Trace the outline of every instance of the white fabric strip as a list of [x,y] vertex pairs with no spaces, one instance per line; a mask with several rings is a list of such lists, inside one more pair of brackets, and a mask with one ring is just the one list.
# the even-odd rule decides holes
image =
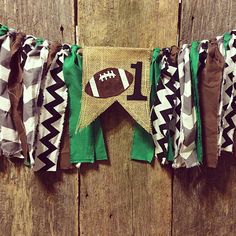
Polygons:
[[1,106],[0,109],[6,112],[10,111],[9,110],[10,105],[11,107],[10,100],[9,99],[2,97],[0,97],[0,102]]

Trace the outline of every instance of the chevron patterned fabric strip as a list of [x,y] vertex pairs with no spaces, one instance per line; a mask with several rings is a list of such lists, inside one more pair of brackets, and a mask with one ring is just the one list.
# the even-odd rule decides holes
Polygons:
[[23,104],[24,102],[23,111],[23,120],[26,132],[27,137],[27,141],[29,153],[30,165],[34,165],[34,160],[33,156],[35,141],[38,122],[39,112],[37,104],[40,88],[41,81],[43,73],[44,66],[47,60],[48,52],[48,42],[44,41],[42,45],[37,45],[37,39],[31,36],[27,36],[23,45],[22,50],[22,60],[21,65],[23,69]]
[[230,40],[229,41],[227,51],[226,50],[225,67],[223,77],[224,83],[223,106],[223,116],[222,114],[223,120],[223,125],[222,142],[221,151],[224,151],[232,153],[233,151],[233,147],[234,141],[233,137],[235,129],[236,123],[236,31],[232,31],[231,34],[232,35]]
[[65,111],[67,104],[67,89],[64,80],[63,71],[63,67],[64,59],[67,55],[68,51],[71,48],[67,45],[64,45],[62,49],[57,53],[50,67],[46,77],[44,91],[44,98],[43,105],[40,111],[40,122],[38,132],[36,155],[35,160],[34,171],[40,171],[38,170],[49,171],[56,171],[59,153],[61,137],[62,135]]
[[178,68],[180,85],[181,101],[182,107],[181,105],[180,128],[179,156],[175,160],[172,167],[178,168],[184,166],[188,168],[199,165],[197,158],[195,141],[196,133],[196,111],[193,100],[190,64],[189,54],[190,52],[189,45],[185,44],[180,51],[178,57]]
[[[222,81],[221,85],[219,102],[218,119],[218,136],[217,140],[218,152],[218,156],[222,155],[221,154],[221,148],[223,129],[223,123],[222,119],[223,113],[223,105],[224,87],[224,83],[223,74],[222,76]],[[226,53],[228,46],[229,39],[231,38],[231,34],[230,33],[226,33],[224,36],[220,36],[216,37],[218,43],[218,47],[220,52],[224,59],[224,61],[226,57]],[[225,40],[226,38],[227,40],[227,41]]]
[[[167,48],[162,50],[163,54],[162,59],[160,63],[161,68],[160,79],[157,85],[156,92],[156,100],[151,110],[152,134],[155,145],[155,155],[160,159],[162,164],[167,164],[169,160],[173,160],[177,153],[177,149],[179,140],[180,122],[180,88],[178,76],[178,70],[177,65],[176,58],[171,57],[171,53],[176,54],[176,47],[172,47],[171,49]],[[173,148],[175,149],[173,156],[168,156]]]
[[22,151],[21,144],[18,133],[15,128],[12,118],[11,113],[11,106],[9,94],[8,89],[8,82],[10,74],[10,65],[12,56],[11,49],[11,44],[13,41],[13,36],[16,32],[14,30],[10,30],[7,34],[0,37],[0,42],[1,46],[0,51],[0,105],[0,117],[1,131],[0,135],[1,151],[3,155],[7,157],[11,157],[24,158],[21,152]]
[[174,155],[172,159],[171,158],[172,154],[170,149],[168,155],[168,160],[174,161],[177,157],[179,153],[180,132],[180,130],[181,122],[180,124],[181,108],[181,100],[180,87],[178,69],[178,58],[179,48],[175,47],[177,46],[172,46],[171,49],[171,54],[170,59],[171,57],[171,61],[170,65],[177,69],[175,73],[173,74],[173,78],[175,82],[175,97],[174,102],[175,100],[175,106],[173,112],[173,118],[170,124],[171,124],[170,128],[172,132],[171,133],[171,139],[169,139],[169,141],[170,143],[173,139],[173,145],[174,151],[173,155]]

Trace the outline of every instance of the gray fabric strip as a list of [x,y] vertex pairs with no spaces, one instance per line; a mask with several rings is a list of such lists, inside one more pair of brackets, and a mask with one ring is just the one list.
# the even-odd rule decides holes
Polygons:
[[12,55],[11,50],[11,44],[13,40],[12,34],[16,32],[11,30],[5,35],[0,38],[0,41],[3,41],[1,45],[0,52],[0,89],[1,89],[0,94],[0,113],[1,135],[0,133],[1,150],[2,154],[7,157],[11,157],[24,158],[21,152],[22,150],[20,141],[18,133],[14,127],[12,118],[11,113],[11,105],[8,90],[8,81],[10,73],[10,63]]
[[182,106],[181,105],[180,128],[180,137],[179,152],[179,156],[174,160],[173,167],[177,168],[182,166],[186,166],[188,168],[195,166],[199,164],[197,160],[196,151],[195,139],[196,135],[196,112],[193,101],[192,88],[191,78],[190,61],[189,54],[190,52],[189,45],[185,44],[180,51],[178,57],[178,70],[180,85],[181,102]]
[[30,165],[34,165],[34,159],[33,155],[36,135],[37,129],[38,124],[39,114],[37,103],[40,87],[44,66],[47,60],[48,52],[48,42],[44,41],[42,45],[36,45],[36,39],[31,36],[29,36],[25,41],[23,45],[22,56],[23,78],[23,104],[24,102],[23,111],[23,120],[26,132],[30,161]]

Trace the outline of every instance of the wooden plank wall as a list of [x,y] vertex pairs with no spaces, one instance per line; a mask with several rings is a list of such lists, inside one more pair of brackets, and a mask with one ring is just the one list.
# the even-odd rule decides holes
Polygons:
[[[109,161],[91,165],[84,165],[81,170],[80,180],[76,173],[64,172],[36,175],[26,168],[2,159],[0,167],[0,235],[41,236],[47,235],[68,236],[83,235],[87,236],[146,235],[236,235],[235,223],[236,209],[233,202],[236,197],[236,188],[234,184],[236,180],[236,163],[231,159],[221,158],[219,167],[215,170],[207,169],[178,170],[173,172],[169,170],[161,168],[158,163],[150,165],[129,160],[133,128],[133,119],[116,103],[104,113],[102,118],[109,155]],[[40,37],[71,43],[75,43],[75,27],[78,23],[79,43],[83,45],[94,46],[161,47],[176,45],[178,16],[178,1],[174,0],[118,0],[66,0],[35,1],[25,0],[1,0],[0,5],[0,22]],[[232,0],[184,0],[181,7],[180,38],[180,45],[195,39],[209,38],[236,27],[236,20],[233,14],[236,10],[236,2]]]
[[[49,235],[51,236],[78,235],[78,173],[49,173],[35,174],[26,167],[8,162],[5,158],[1,158],[0,163],[0,235],[5,236],[44,236]],[[73,0],[59,1],[55,0],[45,1],[15,0],[0,0],[0,22],[21,30],[29,34],[49,39],[74,43],[74,5]],[[63,34],[60,29],[62,25],[64,29]]]
[[[103,116],[103,126],[105,130],[106,139],[109,152],[109,161],[101,163],[97,166],[91,165],[82,166],[82,173],[80,183],[80,227],[81,235],[97,235],[101,236],[108,235],[170,235],[171,231],[171,197],[172,193],[171,182],[171,174],[163,169],[157,164],[151,165],[138,162],[130,161],[130,155],[132,140],[133,128],[132,130],[133,121],[117,103],[107,111]],[[153,47],[157,45],[162,47],[176,43],[178,11],[178,2],[175,0],[162,0],[158,1],[146,0],[130,1],[122,0],[118,1],[104,0],[79,0],[78,9],[79,35],[79,40],[82,45],[99,46]],[[170,22],[170,27],[165,27],[166,22]]]
[[[222,157],[217,169],[199,169],[181,170],[175,171],[173,183],[173,235],[228,235],[236,235],[236,208],[235,204],[236,192],[236,171],[235,160],[231,158]],[[235,15],[236,7],[236,1],[232,0],[184,0],[182,4],[181,31],[181,35],[180,39],[181,43],[191,42],[192,40],[209,39],[217,35],[220,35],[227,31],[231,30],[236,27],[236,19]]]

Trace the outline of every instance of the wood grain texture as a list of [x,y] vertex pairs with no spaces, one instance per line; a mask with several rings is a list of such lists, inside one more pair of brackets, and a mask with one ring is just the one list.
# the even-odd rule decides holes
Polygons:
[[[70,171],[66,172],[36,174],[22,164],[12,163],[1,157],[0,162],[0,235],[9,236],[21,235],[28,236],[43,236],[47,235],[51,236],[78,235],[78,176],[77,171],[74,172]],[[0,3],[0,22],[14,28],[24,31],[25,33],[53,40],[64,41],[70,43],[74,43],[74,37],[73,10],[74,4],[72,0],[66,1],[31,1],[19,0],[15,1],[11,0],[2,0]],[[61,24],[64,28],[64,36],[62,37],[60,30]]]
[[[171,196],[172,192],[171,187],[171,173],[162,168],[156,163],[152,165],[147,164],[130,160],[130,153],[132,141],[133,129],[133,120],[117,103],[103,114],[103,125],[105,133],[109,156],[109,161],[91,165],[85,165],[81,167],[80,190],[80,229],[81,235],[91,236],[96,235],[170,235],[171,231]],[[78,0],[79,41],[81,45],[98,46],[155,47],[162,47],[176,44],[178,12],[178,2],[174,0],[170,0],[166,1],[162,0],[157,1],[145,0],[122,0],[118,1],[104,0],[95,1],[89,0]],[[166,28],[166,22],[170,24]]]
[[[202,235],[236,235],[236,221],[235,217],[236,211],[235,201],[236,195],[236,172],[235,159],[226,156],[221,158],[217,169],[203,168],[195,168],[188,170],[179,170],[175,171],[173,183],[173,235],[189,235],[193,236]],[[232,29],[236,26],[235,10],[236,12],[236,2],[226,0],[222,1],[198,0],[184,0],[182,4],[181,42],[191,42],[191,40],[205,39],[220,35]]]
[[214,2],[211,0],[183,0],[182,3],[181,26],[180,39],[180,44],[192,42],[190,41],[195,40],[209,39],[218,35],[221,35],[226,32],[235,28],[236,26],[236,16],[235,18],[236,0],[215,0]]
[[47,1],[43,0],[39,1],[23,0],[0,0],[0,23],[5,24],[10,27],[24,31],[35,36],[66,43],[74,43],[75,38],[74,11],[74,0],[59,0],[61,1],[53,0]]
[[110,46],[133,47],[143,47],[141,48],[171,46],[172,44],[176,44],[177,36],[177,26],[178,4],[173,0],[118,0],[120,1],[112,0],[104,0],[92,1],[78,0],[79,41],[82,45],[86,44],[88,46]]

